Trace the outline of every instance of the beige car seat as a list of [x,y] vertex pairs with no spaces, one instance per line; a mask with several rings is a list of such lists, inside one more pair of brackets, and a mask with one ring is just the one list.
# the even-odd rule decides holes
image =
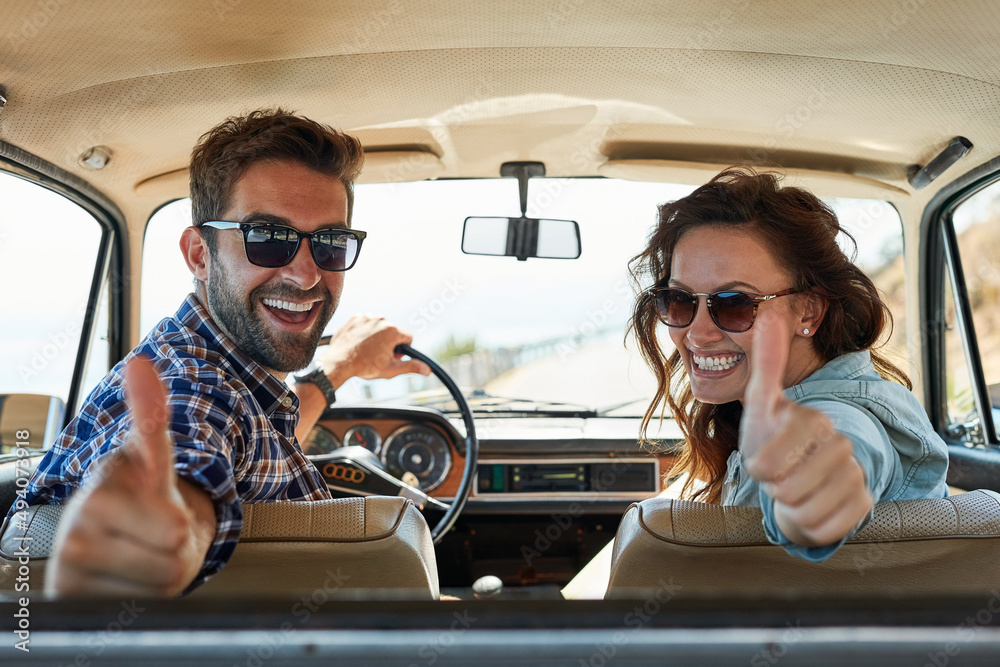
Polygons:
[[[225,568],[190,595],[199,597],[245,595],[300,595],[323,591],[326,596],[356,597],[362,590],[406,598],[438,599],[439,588],[434,549],[427,523],[409,500],[395,497],[361,497],[310,502],[275,502],[243,505],[244,519],[239,545]],[[22,535],[27,535],[31,590],[43,589],[45,569],[63,506],[44,505],[29,507],[27,531],[15,523],[5,526],[0,542],[0,591],[14,591],[20,565],[18,554]]]
[[872,521],[828,559],[817,564],[788,554],[783,548],[769,544],[765,536],[760,508],[732,507],[659,497],[631,505],[617,531],[606,597],[641,596],[666,584],[679,596],[747,594],[888,594],[910,592],[959,594],[987,592],[1000,584],[1000,494],[982,489],[945,498],[877,503]]

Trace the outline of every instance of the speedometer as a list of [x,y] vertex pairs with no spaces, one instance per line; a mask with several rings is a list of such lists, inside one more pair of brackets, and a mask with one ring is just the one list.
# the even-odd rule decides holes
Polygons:
[[451,458],[449,445],[443,436],[433,428],[418,424],[411,424],[397,429],[386,440],[381,457],[387,472],[398,478],[402,478],[408,472],[417,478],[419,488],[426,492],[432,490],[441,484],[447,476],[451,466]]

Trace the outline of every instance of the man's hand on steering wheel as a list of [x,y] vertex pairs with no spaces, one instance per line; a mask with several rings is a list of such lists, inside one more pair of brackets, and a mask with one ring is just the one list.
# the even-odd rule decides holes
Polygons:
[[430,368],[423,362],[413,359],[402,360],[394,351],[397,345],[412,343],[412,335],[392,324],[384,318],[372,315],[354,315],[331,339],[328,347],[318,360],[334,386],[338,387],[352,377],[367,379],[390,378],[407,373],[431,374]]

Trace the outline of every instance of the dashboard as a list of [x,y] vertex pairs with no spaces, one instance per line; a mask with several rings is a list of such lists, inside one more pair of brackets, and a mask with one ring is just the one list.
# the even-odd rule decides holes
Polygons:
[[[613,502],[624,509],[629,503],[656,495],[662,489],[662,477],[672,467],[678,437],[667,437],[654,452],[642,448],[637,441],[639,418],[524,417],[502,416],[475,419],[480,445],[478,472],[470,501],[471,512],[491,501],[539,501],[562,502],[573,500]],[[432,409],[409,406],[358,406],[329,408],[302,444],[305,454],[322,457],[346,446],[361,447],[377,456],[388,473],[438,499],[451,499],[458,487],[464,465],[464,431],[461,422]],[[324,470],[321,457],[317,462],[322,473],[332,482],[352,473],[338,469]]]
[[[458,455],[458,439],[453,427],[442,417],[420,412],[399,415],[384,411],[372,411],[365,414],[339,419],[324,418],[315,426],[302,444],[304,453],[312,457],[332,453],[343,446],[359,446],[376,455],[389,474],[427,493],[439,489],[448,479],[453,467],[453,458]],[[321,464],[320,470],[326,478],[336,473],[326,470]]]

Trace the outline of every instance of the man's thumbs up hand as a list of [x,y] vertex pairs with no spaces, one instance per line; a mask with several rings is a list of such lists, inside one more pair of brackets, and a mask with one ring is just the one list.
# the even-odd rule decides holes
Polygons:
[[[167,427],[168,412],[166,392],[149,359],[137,356],[125,366],[125,390],[133,421],[125,444],[102,458],[86,484],[78,490],[62,516],[48,571],[46,591],[59,595],[104,595],[153,596],[175,595],[183,591],[199,571],[214,531],[214,510],[208,495],[184,482],[178,482],[174,466],[174,445]],[[205,524],[206,516],[211,518],[210,527]]]
[[132,414],[133,422],[127,445],[135,455],[137,477],[135,481],[138,487],[154,494],[170,495],[176,488],[176,474],[174,470],[174,458],[173,443],[167,429],[167,415],[166,392],[151,363],[145,357],[135,357],[125,369],[126,383],[126,398]]

